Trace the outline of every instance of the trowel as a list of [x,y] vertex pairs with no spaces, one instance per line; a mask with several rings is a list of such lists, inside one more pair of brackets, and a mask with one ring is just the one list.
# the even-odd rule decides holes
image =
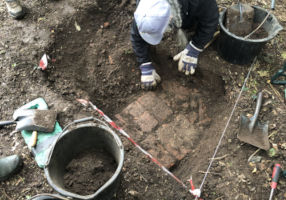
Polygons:
[[13,120],[7,121],[0,121],[0,127],[13,124],[17,124],[15,130],[18,131],[26,130],[27,131],[35,131],[48,132],[52,132],[54,129],[55,124],[57,115],[55,111],[49,110],[29,109],[17,109],[13,115]]
[[259,92],[258,96],[257,97],[256,107],[254,115],[250,118],[247,117],[243,115],[241,115],[240,122],[240,126],[238,135],[238,139],[244,142],[252,145],[261,149],[267,150],[270,148],[270,144],[268,138],[268,123],[263,124],[261,123],[257,120],[261,106],[262,100],[262,92]]

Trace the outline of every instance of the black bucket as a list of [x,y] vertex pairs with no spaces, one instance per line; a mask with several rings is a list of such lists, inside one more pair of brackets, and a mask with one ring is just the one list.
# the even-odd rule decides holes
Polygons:
[[[267,19],[264,23],[261,28],[263,28],[268,34],[267,38],[259,39],[245,39],[234,34],[228,31],[224,25],[226,17],[226,9],[220,13],[219,21],[220,29],[220,36],[218,40],[218,51],[221,57],[227,61],[234,64],[238,64],[242,65],[251,63],[255,57],[259,54],[262,48],[268,41],[272,39],[283,29],[274,15],[270,14]],[[254,10],[254,23],[260,23],[264,20],[268,13],[265,9],[257,6],[253,6]]]
[[[74,128],[63,132],[55,143],[50,153],[50,157],[47,165],[44,169],[47,180],[54,190],[64,197],[73,199],[92,200],[108,200],[112,198],[118,188],[120,181],[120,177],[124,159],[124,151],[122,143],[120,139],[105,123],[101,122],[102,123],[89,123],[81,125],[78,125]],[[94,148],[104,149],[104,151],[113,157],[116,162],[117,166],[115,171],[110,179],[96,191],[92,191],[91,194],[85,195],[81,195],[67,190],[64,185],[64,176],[66,167],[77,155]]]

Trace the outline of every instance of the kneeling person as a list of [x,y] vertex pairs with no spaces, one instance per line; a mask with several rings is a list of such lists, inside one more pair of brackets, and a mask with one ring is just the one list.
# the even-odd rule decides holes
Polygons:
[[159,44],[169,23],[171,23],[175,28],[189,29],[196,26],[196,33],[183,51],[174,56],[174,60],[178,62],[178,70],[185,73],[187,75],[194,74],[197,66],[198,55],[203,51],[204,46],[211,40],[218,24],[218,8],[215,0],[141,0],[139,3],[137,0],[137,7],[135,12],[131,30],[131,38],[132,46],[137,58],[137,60],[140,66],[141,74],[141,87],[148,90],[156,87],[161,80],[160,76],[157,74],[150,58],[148,50],[150,45],[155,45]]

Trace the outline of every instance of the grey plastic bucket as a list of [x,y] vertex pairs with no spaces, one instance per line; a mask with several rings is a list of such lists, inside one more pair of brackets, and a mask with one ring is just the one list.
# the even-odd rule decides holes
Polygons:
[[[55,143],[50,153],[49,163],[47,165],[44,169],[46,177],[51,187],[63,196],[74,199],[91,200],[89,199],[100,200],[110,200],[117,190],[120,183],[120,177],[124,159],[124,151],[122,143],[120,139],[106,124],[102,123],[100,124],[96,123],[89,123],[85,124],[78,125],[73,129],[64,131]],[[64,184],[64,179],[65,169],[69,162],[78,154],[94,147],[98,148],[102,148],[112,155],[117,164],[116,170],[110,179],[94,193],[87,195],[80,195],[72,192],[65,189]]]
[[[274,15],[270,14],[265,22],[262,27],[268,34],[267,38],[259,39],[245,39],[234,34],[228,31],[224,25],[226,13],[226,9],[220,13],[219,22],[221,32],[218,41],[218,52],[222,58],[231,63],[236,64],[248,64],[252,62],[255,57],[259,54],[262,48],[268,41],[272,39],[283,29]],[[264,20],[268,13],[268,11],[262,8],[257,6],[253,6],[254,10],[254,23],[260,23]]]

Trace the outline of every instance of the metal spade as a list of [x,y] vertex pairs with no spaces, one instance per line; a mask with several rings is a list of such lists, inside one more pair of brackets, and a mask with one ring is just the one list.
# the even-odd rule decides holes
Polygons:
[[240,122],[240,127],[238,135],[238,139],[244,142],[252,145],[257,147],[261,149],[267,150],[270,148],[270,144],[268,138],[268,122],[264,124],[261,123],[257,120],[261,106],[262,100],[262,92],[259,92],[257,99],[256,107],[254,115],[250,118],[247,117],[243,115],[241,115]]

